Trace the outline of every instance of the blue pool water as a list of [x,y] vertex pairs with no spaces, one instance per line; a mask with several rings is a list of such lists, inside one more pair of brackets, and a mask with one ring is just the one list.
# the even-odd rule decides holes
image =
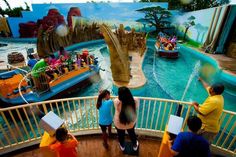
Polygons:
[[[161,58],[156,55],[154,46],[154,42],[149,41],[147,44],[148,48],[143,64],[143,69],[144,73],[147,78],[147,82],[145,86],[139,90],[141,92],[133,92],[134,96],[154,97],[181,100],[184,91],[189,78],[193,71],[194,67],[199,61],[199,57],[187,51],[184,47],[180,47],[180,58],[173,60],[169,59]],[[83,47],[82,47],[73,51],[80,52],[83,48],[87,48],[89,52],[99,58],[99,63],[102,69],[105,69],[105,71],[100,71],[101,80],[98,82],[92,84],[79,92],[68,95],[68,97],[85,96],[92,96],[97,95],[100,89],[109,89],[113,95],[117,95],[117,88],[113,87],[110,66],[109,52],[106,45],[102,43]],[[207,98],[207,93],[199,81],[197,80],[198,76],[196,76],[191,83],[189,88],[183,100],[186,101],[196,101],[201,103]],[[10,44],[6,47],[0,47],[0,60],[6,60],[7,53],[15,51],[25,52],[26,48],[35,48],[35,44],[7,43]],[[226,91],[224,92],[225,102],[225,109],[227,110],[236,111],[235,101],[236,99],[236,89],[231,89],[231,86],[226,86]],[[200,62],[202,67],[208,62],[202,58]],[[222,80],[213,79],[212,82],[219,81],[221,82]],[[216,73],[213,78],[218,78]]]
[[[181,100],[184,91],[187,84],[189,78],[195,66],[199,61],[198,57],[186,52],[180,48],[180,57],[176,60],[161,58],[156,55],[153,42],[147,42],[148,49],[144,59],[143,68],[144,73],[147,78],[147,82],[143,89],[140,89],[141,92],[133,92],[134,96],[154,97]],[[97,95],[99,89],[108,89],[115,95],[117,95],[117,89],[112,84],[112,80],[110,66],[109,51],[105,44],[101,45],[93,46],[88,48],[91,53],[99,57],[100,65],[106,71],[100,71],[101,78],[101,82],[95,83],[81,91],[70,96],[90,96]],[[186,101],[196,101],[202,103],[208,96],[206,91],[198,80],[198,75],[194,77],[186,94],[183,100]],[[236,111],[235,101],[236,97],[230,94],[229,93],[228,89],[224,92],[225,102],[225,109],[227,110]],[[200,61],[202,67],[208,63],[205,61]],[[220,81],[216,79],[209,83]],[[217,78],[217,73],[213,76]]]

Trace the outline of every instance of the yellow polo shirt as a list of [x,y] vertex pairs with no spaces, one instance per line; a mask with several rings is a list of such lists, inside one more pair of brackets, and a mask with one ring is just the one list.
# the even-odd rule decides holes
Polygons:
[[[199,112],[203,114],[203,115],[198,114],[198,116],[202,121],[202,129],[203,129],[208,132],[217,133],[219,132],[220,128],[219,120],[223,110],[224,103],[224,99],[222,95],[218,95],[210,96],[209,94],[209,96],[202,105],[199,106]],[[209,88],[206,89],[209,91]]]

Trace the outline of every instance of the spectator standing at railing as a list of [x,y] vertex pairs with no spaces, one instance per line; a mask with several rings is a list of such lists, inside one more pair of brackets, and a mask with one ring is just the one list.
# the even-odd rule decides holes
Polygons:
[[125,149],[125,131],[127,130],[128,133],[133,144],[133,150],[136,151],[138,150],[139,145],[135,132],[135,125],[137,120],[136,109],[137,109],[139,104],[137,99],[134,99],[130,91],[127,87],[120,87],[118,90],[118,99],[117,97],[114,101],[115,113],[114,118],[114,122],[118,135],[119,145],[121,150],[124,151]]
[[[103,140],[103,145],[107,150],[109,146],[107,142],[108,135],[112,135],[111,134],[111,125],[113,121],[112,116],[112,112],[113,102],[110,98],[110,92],[107,90],[101,90],[99,94],[96,106],[99,111],[99,126],[101,127]],[[108,134],[107,134],[106,130],[108,129]]]
[[[187,123],[189,131],[187,132],[180,132],[174,140],[174,144],[173,141],[169,141],[168,144],[170,150],[172,155],[180,157],[211,157],[209,145],[208,141],[205,139],[200,135],[198,135],[198,131],[199,131],[202,125],[201,119],[196,116],[190,116],[187,121]],[[173,142],[173,146],[172,144]]]
[[220,117],[223,111],[224,103],[224,99],[222,95],[222,94],[224,90],[224,85],[217,83],[210,86],[203,80],[200,77],[199,80],[203,85],[206,89],[209,95],[209,97],[205,100],[203,104],[200,105],[196,102],[191,103],[198,114],[198,116],[202,121],[203,124],[201,129],[200,130],[200,134],[210,142],[208,143],[212,143],[215,137],[219,131],[220,129],[220,122],[219,124]]

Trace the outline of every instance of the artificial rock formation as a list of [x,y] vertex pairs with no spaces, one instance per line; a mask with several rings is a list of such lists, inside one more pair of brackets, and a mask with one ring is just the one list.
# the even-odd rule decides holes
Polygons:
[[111,67],[112,75],[114,81],[129,82],[130,76],[130,71],[129,67],[130,63],[129,62],[128,51],[123,51],[119,42],[117,38],[113,32],[105,25],[104,24],[100,26],[100,29],[103,34],[105,40],[109,48],[110,54]]
[[131,77],[129,54],[130,51],[137,53],[139,53],[141,57],[144,53],[146,49],[146,44],[145,33],[136,33],[134,29],[133,28],[131,32],[126,32],[124,29],[123,25],[120,25],[120,28],[114,33],[112,32],[110,28],[103,24],[103,25],[100,26],[100,29],[109,48],[110,54],[111,66],[112,76],[114,81],[119,82],[129,82]]
[[115,33],[124,52],[125,51],[135,51],[139,53],[142,56],[146,49],[146,34],[141,32],[135,32],[135,30],[133,27],[130,32],[124,30],[124,27],[122,23],[118,29],[117,29]]
[[72,38],[73,43],[83,42],[86,41],[95,40],[103,38],[104,37],[100,34],[99,27],[97,24],[98,23],[86,24],[81,24],[77,23],[74,28]]
[[65,21],[63,16],[61,15],[57,9],[50,9],[47,16],[44,16],[41,22],[41,24],[38,31],[37,46],[37,50],[39,57],[42,57],[46,55],[51,54],[55,51],[59,49],[60,46],[66,46],[70,40],[70,36],[68,35],[64,37],[59,37],[61,36],[57,35],[55,30],[58,25],[65,25]]
[[[81,16],[80,10],[77,8],[72,7],[69,12],[68,14],[68,18],[67,19],[69,24],[69,28],[65,23],[65,21],[62,15],[55,9],[50,9],[47,16],[43,18],[42,23],[38,31],[37,50],[40,57],[42,57],[46,55],[51,54],[56,51],[62,46],[65,47],[71,45],[75,43],[92,40],[100,39],[103,37],[102,36],[99,31],[99,28],[96,23],[90,24],[85,24],[75,23],[75,26],[73,30],[72,26],[74,21],[72,20],[72,16]],[[57,34],[56,30],[58,25],[64,25],[68,30],[68,34],[64,36],[61,36]]]
[[68,13],[67,18],[68,25],[71,29],[72,27],[72,17],[74,16],[81,17],[81,13],[79,8],[77,7],[71,7]]

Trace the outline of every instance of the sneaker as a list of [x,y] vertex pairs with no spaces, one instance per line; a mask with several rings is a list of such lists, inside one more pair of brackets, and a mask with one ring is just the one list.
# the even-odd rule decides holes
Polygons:
[[125,147],[122,147],[119,142],[119,146],[122,151],[126,150],[125,149]]
[[103,142],[103,145],[105,149],[109,149],[109,145],[107,143]]
[[139,146],[139,142],[137,140],[136,145],[137,146],[133,146],[133,150],[136,151],[137,151],[137,150]]

